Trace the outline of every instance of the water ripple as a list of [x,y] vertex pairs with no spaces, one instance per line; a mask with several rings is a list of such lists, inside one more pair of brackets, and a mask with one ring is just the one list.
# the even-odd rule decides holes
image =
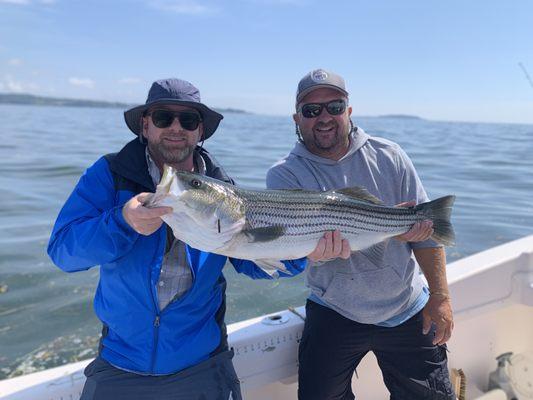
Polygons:
[[[9,288],[5,293],[0,293],[0,355],[0,379],[94,356],[100,325],[92,312],[91,299],[98,280],[98,269],[68,275],[54,267],[46,254],[48,236],[58,212],[84,170],[104,154],[116,151],[134,136],[123,126],[122,110],[10,106],[0,105],[0,112],[4,115],[0,148],[0,184],[4,190],[0,210],[0,284]],[[454,193],[457,197],[453,218],[457,236],[457,246],[446,251],[451,261],[533,232],[533,126],[510,124],[480,124],[373,118],[355,118],[358,124],[370,134],[383,137],[399,143],[410,156],[431,198]],[[205,143],[206,148],[215,155],[240,185],[263,189],[267,169],[292,148],[296,140],[292,117],[228,114],[216,134]],[[307,293],[302,276],[274,283],[251,280],[238,274],[231,267],[224,269],[229,282],[227,320],[231,322],[303,303]]]

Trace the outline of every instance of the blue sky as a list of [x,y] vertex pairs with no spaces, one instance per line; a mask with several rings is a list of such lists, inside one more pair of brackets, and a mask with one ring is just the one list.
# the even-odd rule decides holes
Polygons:
[[412,114],[439,120],[533,123],[533,82],[528,81],[520,62],[533,80],[533,1],[391,1],[247,0],[220,1],[208,0],[150,0],[88,1],[66,0],[0,0],[0,92],[20,92],[51,96],[143,103],[152,80],[167,77],[188,79],[200,88],[204,102],[214,107],[234,107],[265,114],[288,115],[293,111],[295,89],[300,78],[311,69],[323,68],[335,71],[345,77],[355,115]]

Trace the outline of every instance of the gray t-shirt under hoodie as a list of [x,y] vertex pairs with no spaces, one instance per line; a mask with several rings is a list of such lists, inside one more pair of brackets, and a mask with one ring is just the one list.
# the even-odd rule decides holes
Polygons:
[[[441,247],[431,240],[418,243],[407,243],[392,239],[387,244],[383,265],[378,266],[372,263],[362,254],[354,251],[348,260],[337,259],[318,265],[309,264],[305,281],[311,290],[311,296],[349,319],[365,324],[379,324],[402,315],[413,315],[423,307],[428,298],[423,298],[424,283],[419,273],[419,269],[412,254],[412,248]],[[303,144],[298,142],[289,154],[270,168],[267,174],[267,188],[272,189],[303,189],[323,191],[356,186],[363,187],[390,206],[413,200],[418,204],[429,200],[411,161],[399,145],[388,140],[367,135],[360,127],[350,137],[350,148],[347,154],[338,161],[320,157],[309,152]]]

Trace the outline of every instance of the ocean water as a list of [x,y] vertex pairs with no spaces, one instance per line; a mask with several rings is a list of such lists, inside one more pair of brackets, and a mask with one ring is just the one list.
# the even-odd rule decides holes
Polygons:
[[[47,241],[56,215],[83,171],[103,154],[116,151],[134,137],[124,125],[121,109],[110,109],[0,105],[1,126],[0,155],[0,186],[4,190],[0,207],[0,379],[35,371],[94,356],[101,326],[92,311],[92,298],[98,277],[98,268],[71,274],[63,273],[51,263],[46,254]],[[415,119],[354,117],[354,122],[372,135],[385,137],[399,143],[411,157],[431,198],[449,194],[457,195],[453,218],[458,246],[447,249],[448,260],[453,261],[474,253],[533,233],[533,125],[440,122]],[[296,141],[291,116],[278,117],[243,114],[227,114],[219,130],[205,145],[219,160],[240,185],[255,188],[263,188],[265,174],[269,166],[289,151]],[[276,281],[253,281],[228,267],[225,271],[228,282],[227,298],[228,302],[227,323],[303,304],[308,293],[302,276]]]

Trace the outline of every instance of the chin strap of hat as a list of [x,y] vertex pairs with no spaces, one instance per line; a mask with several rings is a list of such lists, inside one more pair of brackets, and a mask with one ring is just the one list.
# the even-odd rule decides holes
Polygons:
[[144,144],[143,135],[144,130],[143,121],[143,117],[145,116],[146,110],[141,116],[140,118],[139,125],[141,129],[140,130],[138,136],[139,140],[141,144]]
[[203,144],[204,146],[205,139],[202,139],[199,145],[198,146],[201,151],[203,148]]

